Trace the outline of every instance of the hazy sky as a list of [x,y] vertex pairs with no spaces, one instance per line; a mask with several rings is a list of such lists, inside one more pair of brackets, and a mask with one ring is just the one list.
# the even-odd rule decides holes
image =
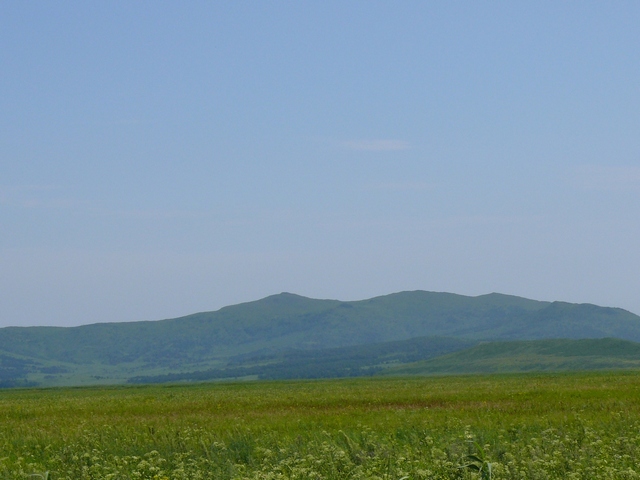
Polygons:
[[74,325],[110,321],[154,320],[214,309],[286,291],[312,297],[351,300],[416,289],[475,295],[496,291],[536,299],[594,303],[640,311],[640,2],[386,1],[125,2],[32,2],[0,1],[0,325]]

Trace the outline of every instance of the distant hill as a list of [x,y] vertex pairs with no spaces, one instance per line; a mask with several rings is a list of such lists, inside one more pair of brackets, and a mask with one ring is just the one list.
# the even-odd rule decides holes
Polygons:
[[410,375],[511,372],[540,371],[615,370],[632,368],[640,369],[640,343],[607,338],[605,339],[591,339],[569,340],[564,339],[498,342],[483,343],[461,351],[418,362],[390,367],[381,373],[387,375]]
[[256,301],[168,320],[122,323],[106,323],[72,327],[10,327],[0,329],[0,357],[14,367],[0,367],[0,382],[36,382],[43,385],[123,382],[133,377],[147,377],[227,369],[231,358],[281,355],[285,352],[300,352],[396,342],[422,337],[440,337],[465,341],[604,338],[608,337],[640,341],[640,317],[621,309],[559,302],[541,302],[497,293],[473,297],[444,293],[413,291],[393,294],[360,301],[317,300],[287,293],[272,296]]
[[381,372],[390,366],[409,363],[440,356],[448,353],[465,349],[475,344],[475,342],[443,337],[420,337],[408,340],[317,350],[295,350],[274,354],[243,355],[231,359],[225,367],[184,373],[131,377],[128,383],[153,383],[187,381],[202,381],[250,377],[261,379],[331,378],[338,377],[371,376]]

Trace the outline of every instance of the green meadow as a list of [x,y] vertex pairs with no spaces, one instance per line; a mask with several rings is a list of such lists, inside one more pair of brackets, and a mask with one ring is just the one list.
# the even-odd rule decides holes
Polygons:
[[616,373],[607,372],[350,379],[333,380],[215,383],[180,385],[30,389],[0,390],[0,479],[399,479],[640,479],[640,374],[628,371]]

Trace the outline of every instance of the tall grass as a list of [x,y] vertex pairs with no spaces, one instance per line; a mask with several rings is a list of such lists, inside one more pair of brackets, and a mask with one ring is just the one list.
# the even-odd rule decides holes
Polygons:
[[640,451],[640,377],[633,373],[607,374],[585,374],[484,376],[435,378],[343,380],[307,382],[278,382],[113,388],[29,390],[0,391],[0,478],[5,479],[119,479],[332,479],[638,479]]

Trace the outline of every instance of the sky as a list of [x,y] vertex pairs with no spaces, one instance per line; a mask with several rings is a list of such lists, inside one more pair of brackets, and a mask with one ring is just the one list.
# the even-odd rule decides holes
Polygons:
[[358,300],[405,290],[443,291],[473,296],[496,292],[549,301],[557,300],[619,307],[640,313],[640,2],[380,1],[190,1],[30,2],[0,1],[0,326],[60,326],[170,318],[257,299],[285,291],[315,298]]

